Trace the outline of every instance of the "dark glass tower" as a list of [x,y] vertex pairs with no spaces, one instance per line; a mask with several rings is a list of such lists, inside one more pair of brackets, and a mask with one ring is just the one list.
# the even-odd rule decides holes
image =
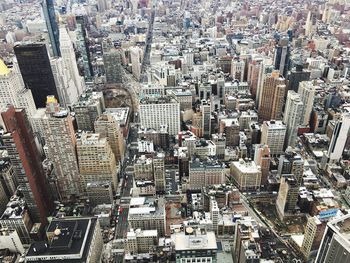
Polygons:
[[84,76],[85,80],[90,81],[91,81],[93,75],[93,71],[91,61],[89,48],[87,36],[86,31],[86,18],[83,16],[76,16],[76,23],[77,27],[76,30],[76,34],[77,42],[76,40],[77,48],[82,58],[82,63]]
[[25,200],[31,217],[34,222],[39,222],[46,226],[47,222],[47,217],[51,215],[54,207],[53,199],[50,193],[48,184],[34,137],[28,118],[24,109],[16,109],[11,105],[6,112],[2,112],[1,115],[6,128],[6,133],[2,136],[4,144],[14,169],[14,173],[15,179]]
[[61,56],[60,50],[59,35],[59,29],[57,24],[54,6],[53,0],[43,0],[43,2],[41,3],[45,20],[47,27],[51,45],[53,56]]
[[16,45],[14,48],[15,53],[22,76],[25,84],[27,88],[31,89],[35,104],[37,108],[42,108],[46,107],[46,99],[48,95],[53,95],[57,98],[59,97],[57,91],[52,70],[51,67],[50,62],[45,44],[39,43],[34,44],[28,44]]
[[290,46],[288,38],[281,38],[275,48],[274,63],[275,69],[280,71],[280,74],[286,77],[287,75],[290,64]]

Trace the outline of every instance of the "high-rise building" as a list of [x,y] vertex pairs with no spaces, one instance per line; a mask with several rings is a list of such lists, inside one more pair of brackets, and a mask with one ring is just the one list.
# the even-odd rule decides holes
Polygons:
[[43,0],[41,4],[42,5],[42,9],[44,16],[47,28],[51,46],[52,52],[52,56],[57,57],[57,56],[61,56],[60,49],[59,33],[59,29],[57,23],[55,12],[54,1],[52,0]]
[[149,253],[149,252],[152,247],[156,247],[158,243],[158,234],[157,230],[150,230],[132,229],[127,233],[124,246],[126,252],[135,255],[135,254],[144,253]]
[[60,46],[61,56],[63,60],[64,65],[67,71],[69,72],[70,76],[74,82],[75,86],[78,96],[80,96],[83,92],[85,84],[84,82],[84,78],[83,77],[79,75],[78,67],[74,50],[72,42],[67,30],[64,26],[61,26],[59,32],[61,33],[59,34]]
[[162,125],[168,125],[168,130],[170,135],[177,135],[180,130],[180,106],[178,101],[174,98],[170,96],[166,96],[162,97],[148,97],[140,100],[139,109],[140,119],[140,123],[143,127],[157,129]]
[[349,137],[350,127],[350,114],[348,113],[343,113],[342,116],[341,120],[338,121],[334,129],[328,151],[328,154],[330,162],[336,162],[340,160],[342,156],[345,146]]
[[79,95],[77,89],[73,80],[69,72],[66,68],[64,64],[64,60],[60,57],[56,57],[52,59],[51,58],[50,62],[53,74],[58,95],[58,98],[61,104],[62,105],[67,108],[72,106],[73,104],[74,103],[78,101]]
[[138,158],[137,158],[134,164],[134,179],[137,180],[152,180],[153,178],[153,174],[152,159],[150,158],[146,158],[146,156],[144,155],[142,155]]
[[16,181],[20,188],[26,202],[30,215],[34,222],[39,222],[43,225],[47,225],[47,218],[53,210],[53,201],[50,193],[48,184],[40,158],[40,155],[36,146],[32,129],[24,109],[16,109],[12,106],[10,106],[7,111],[1,114],[7,131],[3,136],[4,145],[8,152],[12,164],[14,168]]
[[122,64],[120,50],[116,49],[112,43],[105,41],[103,43],[103,58],[105,73],[106,78],[106,82],[110,84],[113,83],[121,83],[122,81]]
[[261,185],[267,186],[268,180],[269,171],[270,167],[271,159],[270,153],[270,149],[268,145],[257,144],[255,148],[254,162],[259,166],[261,167]]
[[245,64],[244,60],[241,60],[233,59],[231,63],[231,74],[233,79],[237,79],[238,81],[243,82],[244,80]]
[[25,108],[29,116],[33,115],[36,109],[31,90],[25,88],[21,75],[16,73],[14,69],[9,69],[0,58],[0,87],[1,91],[0,96],[0,109],[6,109],[8,105],[12,105],[18,108]]
[[283,120],[286,125],[286,135],[285,144],[286,148],[288,146],[295,147],[298,140],[298,129],[300,125],[303,114],[304,105],[299,94],[292,90],[288,91],[286,106],[285,107],[284,118]]
[[298,92],[299,87],[300,83],[301,82],[310,80],[311,71],[303,69],[303,65],[301,65],[297,64],[295,69],[291,70],[290,74],[288,74],[288,90],[293,90],[296,92]]
[[279,159],[278,173],[279,175],[288,174],[293,174],[299,186],[302,184],[303,177],[304,173],[304,159],[296,152],[292,149],[291,148],[287,148],[284,155],[281,155]]
[[210,139],[211,135],[211,109],[210,104],[203,100],[200,107],[202,115],[202,119],[203,137],[206,139]]
[[164,161],[164,157],[165,157],[163,153],[158,153],[158,154],[153,160],[153,174],[156,191],[162,192],[165,191],[165,174]]
[[166,227],[166,223],[165,200],[162,198],[155,199],[153,198],[140,197],[136,198],[131,198],[130,203],[128,218],[130,228],[136,229],[140,228],[142,230],[156,230],[161,238],[165,235]]
[[79,167],[83,189],[85,189],[88,183],[103,181],[109,181],[113,182],[113,188],[116,189],[118,185],[117,167],[114,155],[111,147],[108,142],[107,138],[103,137],[98,134],[88,133],[82,133],[77,140],[77,152]]
[[255,100],[257,106],[260,107],[261,102],[262,98],[262,94],[265,82],[265,78],[270,76],[271,74],[274,70],[273,61],[269,58],[263,58],[261,67],[259,67],[260,70],[257,77],[258,77],[257,82],[257,88]]
[[285,137],[286,135],[286,125],[281,121],[264,121],[261,130],[261,144],[267,144],[270,149],[270,153],[272,156],[279,155],[283,153]]
[[217,229],[219,218],[220,210],[217,202],[214,197],[213,199],[210,200],[210,218],[212,221],[213,225],[213,229],[215,233],[217,233]]
[[257,97],[258,86],[259,82],[259,78],[261,78],[262,72],[263,62],[263,58],[259,57],[254,57],[249,63],[248,68],[248,72],[247,81],[249,85],[251,94],[252,94],[252,97],[255,98]]
[[36,108],[42,108],[46,106],[46,96],[52,95],[59,98],[49,58],[45,44],[39,43],[35,43],[31,44],[20,44],[15,46],[14,49],[20,71],[22,75],[25,86],[31,90],[35,102]]
[[132,73],[137,80],[139,80],[141,75],[141,50],[138,46],[130,48],[130,55],[131,59]]
[[288,175],[283,175],[281,178],[280,185],[276,202],[276,206],[277,214],[282,221],[285,215],[289,214],[289,215],[295,211],[297,202],[298,200],[299,189],[299,185],[297,181],[294,176],[295,175],[290,174]]
[[88,39],[87,38],[86,27],[87,29],[86,21],[86,17],[82,16],[76,16],[76,46],[77,50],[80,52],[81,56],[81,60],[83,72],[84,77],[86,81],[91,81],[93,76],[93,72],[90,55]]
[[320,246],[324,232],[326,227],[326,223],[325,221],[321,221],[318,216],[308,217],[307,223],[305,228],[305,232],[303,242],[301,247],[301,251],[305,259],[309,258],[311,252],[314,252],[318,250]]
[[274,63],[275,69],[279,71],[281,75],[282,75],[286,78],[289,67],[290,63],[290,46],[289,39],[286,37],[282,38],[281,38],[275,48],[274,61]]
[[104,112],[105,108],[103,93],[99,92],[88,91],[81,95],[77,103],[74,104],[72,108],[75,114],[75,118],[77,123],[78,129],[84,131],[94,131],[94,123],[97,118]]
[[238,160],[240,161],[235,161],[231,163],[230,168],[230,173],[236,184],[238,188],[242,191],[247,191],[256,190],[260,188],[261,182],[261,168],[253,161],[246,161],[242,159]]
[[98,11],[101,12],[101,13],[106,11],[107,9],[108,11],[109,5],[109,1],[107,0],[98,0],[97,3]]
[[316,263],[322,263],[345,262],[350,262],[350,243],[349,238],[350,232],[349,228],[350,224],[350,213],[337,219],[328,222],[316,259]]
[[299,85],[298,94],[300,94],[300,97],[304,105],[303,107],[301,124],[304,125],[309,125],[310,123],[311,111],[312,113],[313,108],[315,93],[315,88],[312,82],[308,81],[301,81]]
[[95,129],[95,132],[100,134],[101,137],[106,137],[111,147],[115,157],[117,164],[119,161],[123,161],[124,158],[125,146],[123,134],[118,121],[117,121],[109,114],[101,114],[96,120],[94,125]]
[[217,262],[217,254],[218,248],[217,246],[215,233],[211,231],[207,231],[204,229],[188,227],[183,231],[179,232],[175,232],[172,236],[172,240],[174,240],[175,246],[176,259],[176,263],[189,262]]
[[58,261],[63,262],[68,262],[72,261],[76,262],[97,263],[101,261],[103,246],[103,240],[99,220],[95,217],[65,217],[63,218],[53,219],[47,229],[45,243],[41,241],[32,243],[25,256],[25,262],[42,262],[53,263]]
[[261,98],[259,106],[259,117],[263,120],[267,121],[272,120],[278,120],[282,119],[282,110],[284,102],[284,96],[286,87],[285,84],[285,79],[280,76],[278,71],[273,71],[272,73],[267,75],[264,79],[261,95]]
[[61,108],[54,97],[47,97],[47,106],[45,111],[41,110],[43,114],[41,120],[43,129],[42,131],[45,142],[44,148],[47,155],[46,157],[51,161],[55,169],[55,173],[57,177],[57,182],[59,194],[62,200],[67,200],[71,197],[81,194],[83,190],[81,187],[76,152],[76,139],[73,125],[73,121],[68,110]]

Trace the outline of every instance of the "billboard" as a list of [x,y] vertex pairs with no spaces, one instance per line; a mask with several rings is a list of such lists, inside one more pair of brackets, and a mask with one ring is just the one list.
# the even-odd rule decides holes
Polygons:
[[323,219],[336,216],[337,212],[338,212],[338,208],[331,208],[333,209],[324,210],[326,211],[321,211],[319,214],[320,219]]

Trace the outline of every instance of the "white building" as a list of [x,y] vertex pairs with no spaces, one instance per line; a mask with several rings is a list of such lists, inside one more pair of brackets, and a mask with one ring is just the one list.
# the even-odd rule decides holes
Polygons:
[[131,229],[129,230],[131,231],[127,232],[127,236],[124,244],[126,252],[132,254],[144,253],[148,253],[149,252],[151,247],[157,245],[158,239],[158,234],[157,230],[151,230]]
[[281,121],[276,121],[270,120],[272,121],[264,121],[261,130],[261,144],[266,144],[269,146],[271,155],[278,155],[283,153],[284,142],[286,134],[286,125]]
[[304,105],[302,115],[301,124],[304,125],[309,125],[310,119],[311,114],[313,107],[315,92],[315,88],[312,82],[310,81],[304,81],[299,84],[298,94],[299,92],[300,96],[300,97]]
[[343,113],[342,118],[340,121],[338,121],[333,131],[333,133],[329,147],[328,151],[328,155],[330,160],[330,162],[335,162],[339,161],[342,156],[346,142],[348,138],[350,129],[350,113]]
[[25,89],[24,83],[22,77],[15,67],[13,69],[9,69],[1,59],[0,62],[0,107],[1,109],[5,108],[9,105],[13,105],[17,108],[25,108],[28,115],[31,116],[35,113],[36,109],[32,93],[30,89]]
[[74,82],[79,97],[83,92],[84,86],[85,86],[84,79],[83,77],[79,75],[79,73],[74,50],[72,43],[72,42],[65,27],[61,26],[59,31],[60,33],[59,37],[60,45],[61,56],[63,60],[64,65],[68,72],[69,72],[70,76]]
[[137,80],[139,80],[141,75],[141,52],[142,52],[140,48],[138,47],[134,47],[130,48],[130,53],[131,61],[132,73]]
[[295,147],[296,145],[297,140],[298,136],[298,129],[301,121],[303,117],[303,113],[304,105],[299,94],[292,90],[288,90],[287,100],[284,113],[284,118],[283,120],[286,125],[286,136],[285,145]]
[[10,252],[15,253],[23,254],[25,250],[24,249],[23,245],[16,231],[17,230],[10,230],[6,228],[2,228],[1,230],[0,228],[0,249],[9,249]]
[[152,128],[157,130],[162,125],[168,125],[168,130],[170,135],[177,135],[180,130],[180,105],[178,101],[174,98],[170,96],[164,96],[166,97],[150,98],[146,98],[140,100],[139,108],[140,120],[141,125],[146,128]]

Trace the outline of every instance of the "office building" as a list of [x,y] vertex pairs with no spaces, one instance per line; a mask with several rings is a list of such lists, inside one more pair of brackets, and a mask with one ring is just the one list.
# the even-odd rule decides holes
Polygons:
[[261,185],[267,186],[268,182],[268,177],[270,168],[271,160],[270,149],[268,145],[257,144],[255,147],[254,161],[257,165],[261,167]]
[[106,79],[106,83],[110,84],[117,83],[122,83],[122,68],[121,51],[115,48],[113,44],[109,42],[105,41],[103,43],[103,60],[105,72]]
[[137,80],[139,80],[141,75],[141,53],[142,53],[141,49],[137,46],[130,48],[130,52],[131,62],[132,73]]
[[238,146],[239,144],[240,138],[239,133],[240,135],[240,125],[237,119],[222,119],[220,122],[220,130],[219,128],[220,133],[224,133],[226,137],[226,146]]
[[62,106],[67,107],[71,107],[74,103],[78,101],[79,96],[78,91],[73,80],[72,79],[70,74],[68,70],[65,66],[64,64],[64,60],[60,57],[55,57],[50,60],[51,67],[58,95],[58,98]]
[[[50,43],[52,51],[52,56],[55,57],[61,56],[60,47],[59,34],[59,30],[55,13],[55,9],[54,2],[53,0],[43,0],[41,3],[43,12],[50,41]],[[56,95],[54,94],[47,94],[50,95]]]
[[259,103],[259,118],[265,121],[274,120],[282,120],[282,110],[284,102],[285,89],[286,89],[285,83],[285,79],[279,75],[279,71],[274,71],[267,75],[264,79],[261,93],[261,97]]
[[165,204],[165,200],[162,198],[155,199],[153,198],[139,197],[137,198],[131,198],[130,203],[128,218],[129,226],[134,229],[149,230],[157,230],[159,236],[162,237],[165,235],[166,221]]
[[88,183],[103,181],[111,181],[113,184],[113,189],[117,189],[118,183],[117,171],[117,167],[114,155],[112,149],[107,140],[107,139],[98,134],[92,133],[84,133],[78,135],[77,144],[77,153],[82,185],[85,189]]
[[279,155],[283,153],[285,137],[286,135],[286,125],[281,121],[264,121],[261,130],[261,144],[267,144],[270,150],[270,153],[272,156]]
[[92,207],[103,204],[112,204],[113,202],[113,198],[112,183],[109,181],[99,181],[95,182],[87,183],[86,189],[86,193],[90,203]]
[[342,262],[346,262],[350,261],[350,243],[349,238],[350,230],[350,214],[341,217],[333,220],[327,223],[327,226],[320,246],[318,252],[316,259],[316,263],[325,263]]
[[[14,194],[16,190],[16,186],[14,172],[13,164],[10,162],[10,158],[6,157],[0,159],[0,178],[1,184],[7,196],[6,200],[7,199]],[[7,202],[5,205],[6,206]]]
[[247,81],[249,85],[251,93],[253,98],[256,98],[258,89],[259,80],[262,76],[263,58],[259,57],[255,57],[249,62],[248,66],[248,70]]
[[217,201],[214,198],[210,200],[210,206],[209,204],[210,212],[210,218],[212,222],[213,226],[213,229],[216,234],[217,232],[218,225],[219,219],[220,209],[219,209]]
[[238,260],[235,261],[238,262],[245,262],[240,260],[244,257],[245,251],[244,247],[244,243],[249,240],[253,241],[257,239],[259,239],[260,235],[259,234],[259,227],[257,222],[251,218],[249,217],[243,217],[236,221],[235,233],[233,245],[233,257]]
[[76,31],[75,29],[76,37],[76,45],[77,49],[81,55],[81,65],[85,81],[91,81],[93,76],[93,71],[91,63],[91,57],[89,49],[89,44],[86,31],[87,26],[86,24],[86,20],[87,18],[83,16],[76,16]]
[[148,158],[144,155],[142,155],[135,161],[134,166],[134,179],[137,180],[152,180],[153,178],[153,171],[152,158]]
[[61,108],[54,97],[47,97],[47,106],[45,110],[43,109],[37,110],[43,113],[41,120],[42,124],[42,134],[45,141],[44,149],[47,155],[46,157],[51,161],[55,169],[55,173],[57,177],[57,184],[60,197],[63,200],[68,200],[72,197],[83,193],[81,186],[76,151],[76,139],[73,124],[73,120],[68,110]]
[[177,135],[180,130],[180,109],[179,102],[174,98],[170,96],[163,97],[153,97],[155,98],[148,97],[140,100],[139,108],[140,122],[141,126],[148,128],[158,129],[162,125],[167,125],[168,127],[169,135]]
[[165,157],[164,153],[158,153],[156,157],[154,158],[153,159],[153,177],[155,185],[156,191],[159,192],[164,192],[165,190],[165,176],[164,157]]
[[1,91],[0,96],[0,109],[6,109],[8,105],[12,105],[18,108],[25,108],[29,116],[33,115],[36,109],[31,90],[25,88],[21,74],[16,72],[14,68],[11,69],[6,66],[4,62],[0,58],[0,87]]
[[302,114],[301,125],[306,126],[310,124],[310,119],[313,108],[314,102],[315,92],[315,88],[312,82],[308,81],[301,81],[299,85],[298,94],[300,94],[301,101],[303,102],[303,109]]
[[301,251],[305,259],[309,259],[310,253],[314,253],[319,249],[325,229],[327,224],[325,221],[321,221],[318,216],[308,217],[307,223],[305,228],[305,232],[303,242],[301,247]]
[[299,186],[302,184],[303,177],[304,171],[304,160],[300,155],[289,148],[287,148],[284,155],[281,155],[279,159],[278,173],[279,175],[288,174],[293,174]]
[[25,256],[25,261],[35,263],[44,262],[53,263],[59,261],[83,263],[96,263],[100,262],[103,248],[103,241],[100,227],[98,219],[94,217],[64,217],[66,218],[53,219],[46,231],[46,236],[47,240],[33,243],[29,249]]
[[231,65],[231,72],[232,78],[237,80],[241,82],[245,81],[244,80],[245,64],[244,60],[234,59],[233,58]]
[[152,230],[130,229],[130,230],[126,235],[126,239],[124,244],[125,248],[125,251],[130,254],[149,253],[151,248],[153,247],[155,248],[158,244],[158,235],[157,230]]
[[287,147],[289,146],[294,147],[297,145],[298,139],[298,129],[300,125],[303,114],[304,105],[299,94],[292,90],[288,91],[288,92],[283,121],[286,125],[286,133],[285,146]]
[[25,250],[22,243],[16,230],[10,230],[7,228],[1,228],[0,231],[0,250],[4,249],[8,249],[10,252],[15,253],[22,254],[26,251]]
[[102,13],[103,12],[107,11],[110,7],[109,4],[111,3],[107,0],[98,0],[97,3],[97,5],[98,11]]
[[84,78],[80,76],[76,59],[75,52],[73,46],[72,41],[68,33],[66,28],[63,26],[61,26],[59,32],[60,32],[59,37],[60,45],[61,57],[62,57],[65,68],[73,81],[74,81],[75,87],[77,91],[78,97],[82,94],[85,87]]
[[40,158],[40,155],[36,146],[33,133],[24,109],[16,109],[12,106],[10,106],[7,111],[1,114],[7,131],[3,136],[4,145],[8,153],[14,169],[16,181],[21,190],[28,208],[31,217],[34,222],[40,222],[43,226],[47,224],[47,218],[53,210],[53,202],[49,187]]
[[278,43],[275,47],[274,62],[275,69],[279,71],[279,73],[285,77],[287,76],[287,74],[290,64],[290,45],[289,41],[287,37],[284,37],[280,39]]
[[201,126],[203,130],[203,137],[206,139],[210,139],[211,135],[211,108],[210,104],[203,100],[201,103],[200,110],[201,110],[202,124]]
[[26,208],[26,204],[23,198],[18,195],[17,196],[18,192],[11,197],[8,203],[4,212],[1,216],[0,220],[0,224],[2,228],[6,228],[10,231],[16,231],[20,240],[22,244],[30,244],[32,240],[30,236],[30,232],[33,226],[33,223],[28,212]]
[[217,163],[212,161],[205,161],[201,162],[201,161],[197,159],[189,162],[189,186],[190,190],[199,190],[206,186],[210,185],[221,184],[225,183],[225,170],[221,163]]
[[238,188],[242,191],[254,191],[259,189],[261,184],[261,169],[259,165],[258,167],[254,161],[246,161],[242,159],[238,160],[240,161],[235,161],[231,163],[230,168],[230,173],[232,177]]
[[25,87],[30,89],[32,93],[36,107],[38,108],[42,108],[46,106],[46,96],[52,95],[59,98],[49,58],[45,44],[41,43],[35,43],[31,44],[19,44],[14,46],[14,50],[17,60],[20,71],[24,81]]
[[191,263],[200,262],[208,262],[217,263],[217,254],[218,248],[217,246],[215,233],[211,231],[207,231],[203,228],[196,228],[188,227],[183,231],[172,234],[171,238],[175,244],[176,262],[177,263],[187,262]]
[[349,137],[350,125],[350,114],[348,113],[343,113],[341,119],[336,124],[335,128],[334,128],[331,140],[328,151],[329,161],[332,162],[338,162],[341,158],[346,144]]
[[113,116],[109,114],[101,114],[96,120],[94,126],[95,128],[95,132],[100,134],[101,137],[107,138],[108,142],[109,143],[111,147],[117,163],[120,161],[123,161],[124,157],[125,148],[125,144],[123,134],[118,121],[113,118]]
[[304,69],[303,70],[303,65],[299,64],[297,64],[295,68],[291,70],[289,75],[288,76],[288,90],[293,90],[296,92],[298,92],[300,83],[305,81],[309,81],[310,79],[311,71]]
[[299,186],[298,182],[293,174],[288,174],[290,175],[283,175],[281,178],[280,185],[279,189],[276,203],[276,207],[277,213],[280,219],[283,220],[285,216],[289,215],[289,216],[294,214],[292,213],[296,210],[296,206],[298,199],[299,190]]
[[95,92],[89,90],[81,95],[77,103],[74,104],[72,108],[75,114],[75,118],[78,126],[78,130],[87,131],[94,131],[94,124],[97,118],[104,112],[105,108],[104,98],[102,92]]

